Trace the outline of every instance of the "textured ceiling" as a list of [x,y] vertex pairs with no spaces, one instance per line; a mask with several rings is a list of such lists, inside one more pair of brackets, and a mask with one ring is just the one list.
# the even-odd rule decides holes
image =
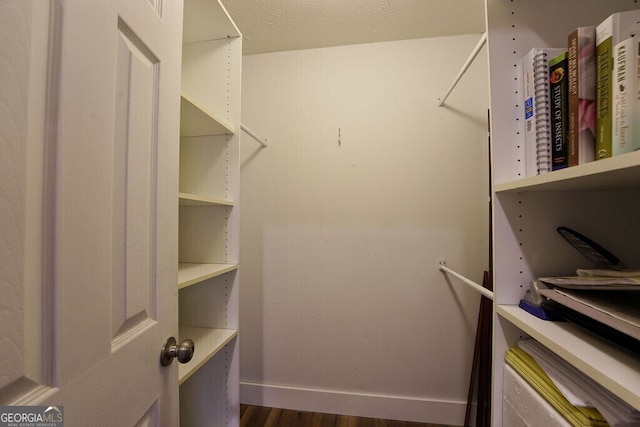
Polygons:
[[484,0],[221,0],[243,35],[243,54],[250,54],[364,43],[467,34],[484,32]]

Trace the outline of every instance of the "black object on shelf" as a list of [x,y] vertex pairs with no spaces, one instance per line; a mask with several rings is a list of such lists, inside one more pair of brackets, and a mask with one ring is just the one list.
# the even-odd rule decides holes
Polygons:
[[561,225],[557,230],[559,234],[577,250],[583,255],[595,263],[602,268],[613,269],[617,269],[624,268],[619,259],[605,248],[587,237],[572,229]]
[[560,309],[563,313],[564,319],[606,340],[640,356],[640,341],[618,330],[570,308],[562,305]]

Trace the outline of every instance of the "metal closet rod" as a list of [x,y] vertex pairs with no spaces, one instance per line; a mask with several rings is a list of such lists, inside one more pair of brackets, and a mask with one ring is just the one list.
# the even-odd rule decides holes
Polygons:
[[445,260],[439,260],[439,264],[438,269],[452,275],[460,280],[472,288],[488,298],[493,301],[494,299],[494,293],[486,288],[478,284],[454,271],[447,267]]
[[457,84],[461,78],[475,59],[479,52],[486,42],[487,38],[487,34],[486,32],[482,34],[481,38],[472,52],[466,61],[463,65],[460,71],[456,77],[446,93],[443,97],[438,99],[438,106],[443,106],[446,100]]
[[260,137],[248,128],[242,123],[240,125],[242,130],[245,132],[259,143],[263,146],[261,147],[267,147],[268,145],[266,139],[264,139]]

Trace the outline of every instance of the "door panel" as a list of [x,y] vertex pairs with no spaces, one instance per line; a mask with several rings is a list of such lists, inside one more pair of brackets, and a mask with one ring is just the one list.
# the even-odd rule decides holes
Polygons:
[[4,349],[0,366],[0,404],[11,401],[22,402],[18,397],[27,395],[32,396],[48,388],[36,386],[49,378],[50,347],[39,325],[49,318],[40,301],[47,296],[41,285],[42,213],[43,173],[44,97],[46,78],[49,7],[46,3],[35,8],[33,2],[14,0],[0,1],[0,76],[0,109],[3,119],[0,128],[0,218],[0,287],[0,346]]
[[152,296],[156,294],[154,275],[155,246],[154,237],[156,210],[157,177],[156,176],[158,85],[157,80],[159,61],[120,19],[116,71],[116,112],[114,151],[114,189],[113,194],[114,220],[119,226],[114,228],[114,257],[113,270],[115,274],[113,285],[113,332],[116,337],[150,319],[156,319],[155,305]]
[[156,402],[142,418],[135,425],[135,427],[150,427],[158,425],[158,413],[157,402]]
[[[18,94],[10,97],[4,92],[11,87],[1,82],[2,102],[16,103],[16,131],[1,130],[0,139],[7,141],[9,160],[2,160],[3,173],[17,178],[0,197],[0,209],[13,217],[15,225],[0,228],[0,254],[11,251],[7,261],[1,261],[0,301],[13,304],[2,327],[2,337],[9,337],[9,367],[0,366],[0,402],[64,406],[66,425],[178,425],[177,366],[160,367],[160,348],[167,336],[177,335],[177,219],[180,64],[182,23],[182,1],[112,0],[52,0],[43,19],[40,0],[5,0],[0,9],[11,3],[13,15],[0,13],[0,21],[5,16],[22,19],[21,35],[30,49],[21,55],[13,49],[8,64],[0,62],[0,71],[14,71]],[[32,66],[40,61],[47,65],[42,75]],[[20,106],[20,99],[39,101]]]

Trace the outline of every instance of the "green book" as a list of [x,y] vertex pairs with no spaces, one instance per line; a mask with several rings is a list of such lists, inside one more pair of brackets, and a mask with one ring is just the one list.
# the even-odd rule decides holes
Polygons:
[[633,10],[624,12],[614,13],[596,27],[596,131],[596,159],[611,157],[612,153],[613,82],[614,54],[614,46],[626,39],[640,33],[640,10]]
[[567,59],[567,52],[563,52],[549,61],[550,125],[552,170],[562,169],[568,167],[568,82]]

